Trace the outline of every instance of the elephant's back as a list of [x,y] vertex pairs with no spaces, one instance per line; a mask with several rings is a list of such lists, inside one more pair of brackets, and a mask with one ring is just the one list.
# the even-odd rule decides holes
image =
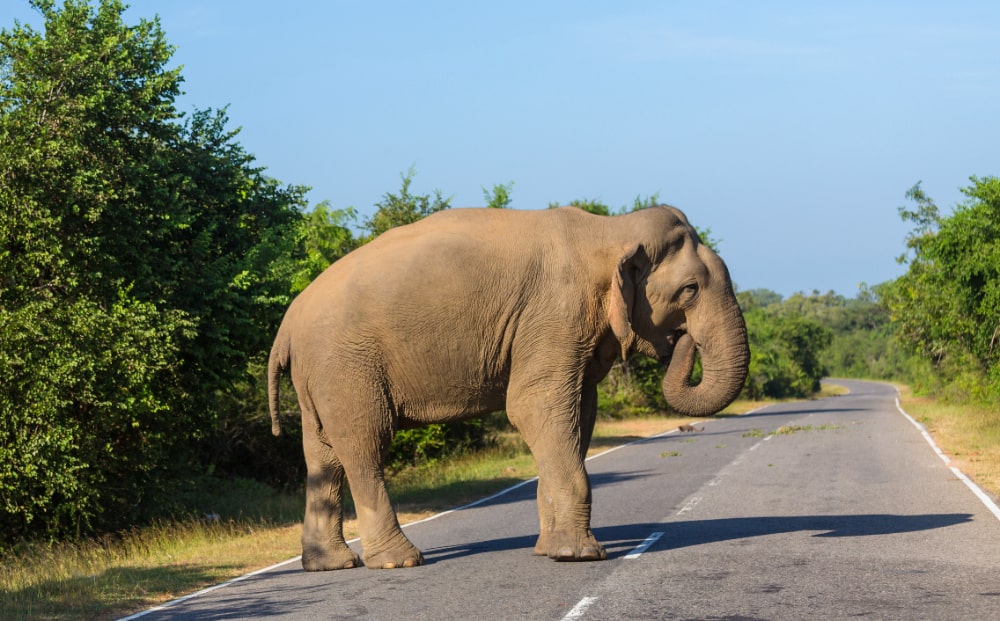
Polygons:
[[525,211],[494,209],[454,209],[435,213],[417,222],[390,230],[335,262],[301,293],[294,303],[305,322],[337,321],[347,325],[371,325],[386,330],[406,328],[409,332],[416,326],[445,320],[454,325],[508,320],[509,306],[526,306],[526,301],[546,286],[546,279],[573,281],[580,266],[577,258],[568,254],[566,248],[579,246],[578,239],[595,237],[587,219],[600,218],[576,209]]

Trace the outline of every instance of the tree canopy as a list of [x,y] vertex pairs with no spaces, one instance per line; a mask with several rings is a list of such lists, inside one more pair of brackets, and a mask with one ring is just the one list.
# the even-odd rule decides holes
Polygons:
[[412,223],[432,213],[450,208],[450,198],[444,198],[440,190],[434,191],[434,196],[413,194],[410,189],[416,172],[412,166],[406,173],[401,175],[402,182],[399,194],[386,193],[380,201],[375,205],[376,209],[372,217],[365,221],[364,227],[369,233],[367,241],[396,226]]
[[881,288],[881,294],[902,342],[936,368],[939,375],[960,383],[970,395],[1000,397],[1000,239],[1000,178],[972,178],[970,186],[963,189],[966,201],[955,206],[952,215],[943,215],[931,198],[926,195],[918,183],[906,195],[915,205],[914,209],[900,208],[901,218],[915,224],[906,241],[907,253],[899,259],[908,266],[906,274]]
[[0,456],[0,529],[13,536],[41,530],[55,535],[126,524],[147,510],[148,498],[204,462],[198,454],[218,412],[218,395],[246,377],[249,359],[265,349],[271,327],[290,298],[281,257],[291,258],[305,187],[283,186],[266,176],[236,141],[224,111],[201,110],[186,119],[174,107],[181,83],[180,69],[168,67],[172,52],[156,19],[125,25],[121,1],[68,0],[58,9],[51,0],[32,2],[45,19],[44,33],[18,23],[0,33],[0,264]]

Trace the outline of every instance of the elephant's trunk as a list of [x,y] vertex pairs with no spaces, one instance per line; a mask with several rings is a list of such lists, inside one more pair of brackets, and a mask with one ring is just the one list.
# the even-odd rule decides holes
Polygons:
[[[745,323],[738,305],[735,301],[722,312],[714,329],[705,331],[708,337],[698,344],[690,334],[685,334],[678,339],[662,383],[663,394],[668,404],[684,416],[708,416],[716,413],[730,404],[742,390],[749,366],[749,349]],[[690,380],[694,365],[696,349],[700,350],[703,372],[702,381],[692,387]]]

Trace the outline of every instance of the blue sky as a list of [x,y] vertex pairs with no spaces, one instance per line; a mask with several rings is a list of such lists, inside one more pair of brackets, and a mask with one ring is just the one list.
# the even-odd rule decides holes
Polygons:
[[[991,1],[905,2],[589,2],[585,1],[411,2],[134,0],[127,21],[158,14],[186,81],[180,110],[228,106],[232,124],[243,128],[238,140],[280,181],[311,186],[310,202],[329,200],[335,208],[355,207],[364,218],[385,193],[398,191],[401,174],[414,166],[416,193],[442,192],[456,206],[484,205],[483,188],[513,181],[513,208],[536,209],[585,197],[618,208],[651,193],[684,210],[695,225],[711,229],[739,289],[768,288],[783,294],[832,290],[853,298],[861,281],[872,285],[897,277],[905,268],[896,263],[908,227],[897,215],[906,191],[917,182],[944,209],[961,202],[970,176],[1000,175],[1000,3]],[[39,24],[26,0],[1,0],[0,24],[8,28],[15,18]]]

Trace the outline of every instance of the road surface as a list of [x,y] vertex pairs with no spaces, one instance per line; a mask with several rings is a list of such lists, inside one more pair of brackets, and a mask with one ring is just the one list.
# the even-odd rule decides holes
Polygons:
[[587,462],[594,490],[593,528],[610,553],[608,562],[559,564],[531,554],[538,527],[533,482],[479,505],[405,528],[410,539],[425,552],[426,565],[415,569],[305,573],[297,561],[143,615],[143,621],[167,619],[429,619],[440,620],[501,619],[727,619],[1000,619],[1000,519],[937,455],[915,426],[895,406],[895,389],[884,384],[839,380],[851,393],[829,399],[771,406],[747,415],[705,420],[702,432],[670,434],[623,447]]

